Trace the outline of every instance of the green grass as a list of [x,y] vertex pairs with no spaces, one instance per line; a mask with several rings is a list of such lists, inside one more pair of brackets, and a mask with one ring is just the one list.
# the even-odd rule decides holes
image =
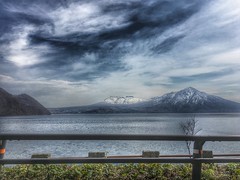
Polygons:
[[[187,164],[187,165],[158,164],[157,164],[85,164],[81,165],[18,165],[10,167],[2,167],[0,174],[0,180],[44,180],[42,179],[60,180],[64,179],[65,180],[104,180],[106,179],[139,180],[153,179],[158,180],[186,180],[191,179],[191,165]],[[202,168],[202,179],[211,180],[217,179],[222,180],[240,180],[240,164],[215,165],[211,164],[204,164]]]

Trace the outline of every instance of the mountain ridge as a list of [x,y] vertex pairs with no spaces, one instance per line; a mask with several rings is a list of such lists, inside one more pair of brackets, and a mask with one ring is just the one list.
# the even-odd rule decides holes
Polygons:
[[217,96],[207,94],[207,93],[203,92],[191,87],[189,87],[182,90],[175,92],[168,93],[164,95],[159,98],[155,98],[153,102],[154,102],[153,106],[151,107],[152,111],[162,112],[177,113],[203,113],[224,112],[240,112],[240,103],[235,102],[228,100],[222,98]]
[[133,96],[125,96],[127,97],[119,96],[111,96],[107,98],[103,101],[106,103],[111,104],[133,104],[142,102],[146,101],[146,100],[139,98],[137,98]]
[[[221,97],[210,95],[204,92],[198,90],[192,87],[188,87],[179,91],[167,93],[161,96],[157,96],[152,98],[148,100],[140,101],[136,101],[136,103],[124,103],[124,99],[122,99],[121,103],[111,103],[104,101],[104,102],[86,106],[59,108],[53,109],[49,109],[54,113],[212,113],[217,112],[215,113],[228,112],[240,112],[240,103],[221,98]],[[129,97],[134,98],[133,95]]]
[[9,93],[5,90],[2,88],[0,88],[0,116],[5,116],[24,115],[49,115],[51,114],[49,110],[47,109],[36,100],[27,94],[13,95]]

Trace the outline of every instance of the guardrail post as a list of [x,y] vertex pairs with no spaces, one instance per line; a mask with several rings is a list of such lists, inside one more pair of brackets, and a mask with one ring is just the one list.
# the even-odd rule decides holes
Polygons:
[[4,155],[6,151],[5,149],[6,145],[6,142],[8,141],[4,140],[0,140],[0,159],[3,159]]
[[[0,159],[3,159],[5,153],[6,141],[7,140],[0,140]],[[2,170],[2,166],[4,165],[0,165],[0,174]]]
[[[194,143],[193,156],[194,160],[196,158],[203,158],[203,152],[202,148],[205,142],[206,141],[196,140]],[[200,180],[201,178],[201,169],[202,165],[201,162],[194,161],[192,164],[192,180]]]

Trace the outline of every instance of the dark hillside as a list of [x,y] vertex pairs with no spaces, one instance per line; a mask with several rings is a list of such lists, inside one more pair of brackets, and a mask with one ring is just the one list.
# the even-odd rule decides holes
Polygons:
[[6,91],[4,89],[0,88],[0,116],[5,116],[24,115],[49,115],[50,113],[48,110],[37,101],[33,98],[28,95],[24,94],[15,96],[10,94]]

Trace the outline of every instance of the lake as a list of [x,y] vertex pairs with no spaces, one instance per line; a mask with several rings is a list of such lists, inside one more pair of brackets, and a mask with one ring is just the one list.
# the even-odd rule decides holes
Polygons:
[[[150,134],[173,135],[183,135],[184,133],[180,125],[183,122],[185,122],[193,116],[192,114],[173,114],[155,113],[153,114],[88,114],[66,115],[34,116],[24,116],[0,117],[0,133],[61,133],[94,134]],[[79,141],[8,141],[6,149],[6,154],[5,158],[29,158],[34,153],[51,153],[52,157],[67,156],[65,157],[82,156],[87,156],[89,151],[104,151],[108,153],[108,155],[140,155],[143,150],[152,150],[160,151],[160,154],[187,154],[186,142],[164,141]],[[196,135],[240,135],[240,113],[235,113],[233,114],[195,114],[195,118],[197,122],[196,130],[200,130]],[[208,142],[204,145],[204,149],[209,150],[213,150],[214,153],[240,153],[240,142]]]

